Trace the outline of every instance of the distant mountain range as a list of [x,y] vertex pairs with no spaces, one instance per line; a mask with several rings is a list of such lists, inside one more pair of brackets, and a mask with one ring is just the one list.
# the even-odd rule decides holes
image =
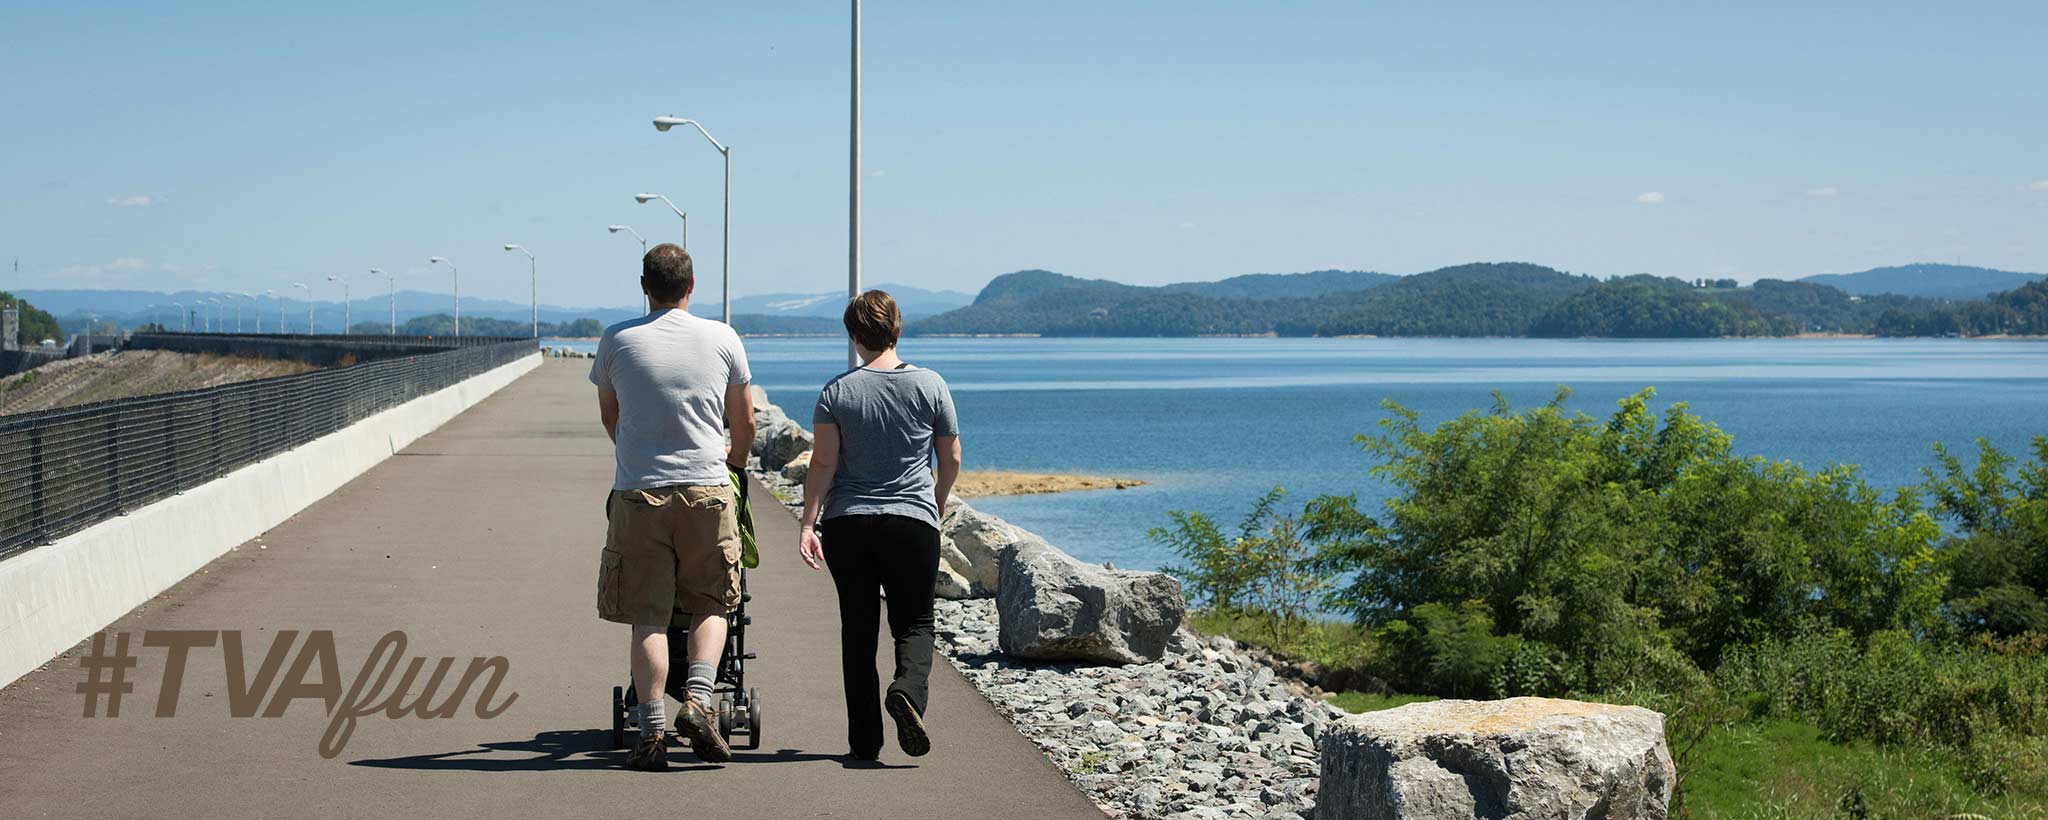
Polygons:
[[[191,307],[208,298],[221,299],[219,316],[231,328],[238,309],[245,329],[255,329],[258,309],[267,328],[275,329],[281,310],[286,326],[303,333],[309,302],[289,296],[260,297],[255,301],[227,292],[187,290],[169,293],[133,290],[27,289],[18,292],[21,298],[55,316],[68,332],[77,332],[91,315],[127,328],[154,321],[179,326],[177,302]],[[733,301],[735,324],[745,332],[778,333],[840,333],[838,319],[846,301],[842,291],[811,294],[770,294],[738,297]],[[347,315],[352,324],[389,320],[395,304],[397,322],[453,312],[452,295],[408,290],[391,295],[377,292],[350,299]],[[971,295],[952,291],[934,291],[903,285],[883,284],[874,286],[892,293],[910,320],[920,318],[969,304]],[[588,317],[606,326],[640,314],[623,308],[582,308],[543,304],[539,306],[539,321],[564,325]],[[529,303],[465,296],[462,302],[463,318],[529,321],[532,310]],[[314,322],[320,329],[339,329],[344,313],[340,300],[312,300]],[[721,305],[714,300],[690,306],[692,313],[716,318]]]
[[[1754,336],[1811,332],[1910,335],[2048,333],[2040,297],[2048,292],[2048,275],[1949,265],[1920,264],[1736,286],[1733,280],[1687,281],[1642,275],[1603,280],[1527,263],[1472,263],[1407,275],[1341,270],[1245,275],[1214,281],[1139,286],[1033,269],[996,276],[977,295],[883,283],[905,310],[907,334],[1100,336],[1294,335],[1643,337]],[[281,309],[289,330],[304,332],[308,302],[289,298],[251,301],[221,293],[25,289],[20,295],[74,333],[91,314],[130,328],[152,320],[179,326],[173,303],[221,297],[220,326],[230,327],[239,304],[245,329],[253,330],[258,308],[272,330]],[[734,300],[734,325],[746,334],[838,334],[843,295],[833,292],[751,295]],[[397,320],[445,324],[453,302],[448,294],[406,291],[395,294]],[[638,314],[637,310],[541,306],[540,320],[566,328],[609,324]],[[465,298],[463,318],[525,323],[528,305],[500,299]],[[370,294],[350,302],[349,317],[362,330],[390,320],[385,295]],[[338,301],[311,303],[317,329],[339,329],[343,311]],[[691,306],[698,315],[716,316],[718,305],[711,302]]]
[[[746,296],[735,299],[732,306],[735,314],[794,317],[804,316],[839,319],[848,303],[844,289],[824,292],[804,294],[787,293]],[[975,299],[973,295],[950,290],[936,291],[897,284],[880,284],[868,287],[886,291],[896,301],[906,320],[938,314],[970,304]]]
[[1797,280],[1834,287],[1853,295],[1891,294],[1963,301],[1981,298],[2048,278],[2048,274],[2016,272],[1968,266],[1922,263],[1909,265],[1877,268],[1855,273],[1814,275]]
[[1741,288],[1733,280],[1691,281],[1642,275],[1603,280],[1527,263],[1475,263],[1404,276],[1338,271],[1242,277],[1215,282],[1142,287],[1033,269],[998,276],[967,306],[909,324],[912,335],[1172,336],[1231,335],[1315,335],[1684,338],[1830,333],[1908,335],[2048,334],[2048,280],[2020,275],[2021,286],[1967,302],[1899,294],[1855,295],[1819,282],[1766,280]]

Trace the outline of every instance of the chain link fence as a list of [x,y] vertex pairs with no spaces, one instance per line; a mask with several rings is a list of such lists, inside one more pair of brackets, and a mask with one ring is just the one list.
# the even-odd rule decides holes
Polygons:
[[204,483],[236,469],[336,431],[380,411],[439,390],[537,351],[532,338],[462,338],[460,347],[254,381],[0,417],[0,560]]

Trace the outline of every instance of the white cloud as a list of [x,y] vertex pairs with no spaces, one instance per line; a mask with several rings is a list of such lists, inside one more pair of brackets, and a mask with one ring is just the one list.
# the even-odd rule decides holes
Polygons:
[[1665,194],[1657,191],[1653,191],[1640,194],[1636,197],[1636,201],[1643,204],[1652,204],[1650,205],[1662,204],[1665,200]]
[[2040,192],[2048,192],[2048,179],[2043,179],[2034,182],[2027,186],[2029,190]]
[[1838,188],[1833,186],[1824,186],[1809,189],[1805,192],[1807,196],[1815,198],[1830,198],[1838,196],[1840,192]]
[[144,194],[132,194],[130,195],[113,197],[108,200],[108,204],[115,207],[134,208],[145,208],[152,207],[157,204],[154,197]]

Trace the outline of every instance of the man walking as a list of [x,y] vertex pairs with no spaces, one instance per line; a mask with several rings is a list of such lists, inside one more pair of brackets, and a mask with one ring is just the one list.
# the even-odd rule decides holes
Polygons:
[[691,315],[686,310],[694,285],[692,258],[678,246],[664,242],[644,254],[641,284],[652,305],[648,315],[606,328],[589,376],[597,387],[601,419],[615,446],[615,481],[607,505],[609,526],[598,579],[598,612],[602,619],[632,625],[631,671],[639,697],[639,738],[628,757],[627,768],[657,772],[667,768],[665,691],[669,653],[667,632],[674,608],[689,614],[687,690],[676,719],[676,731],[688,739],[699,758],[710,763],[730,760],[730,750],[716,728],[710,697],[727,631],[726,617],[738,603],[741,553],[734,492],[728,469],[742,471],[755,434],[746,357],[737,334],[727,325]]

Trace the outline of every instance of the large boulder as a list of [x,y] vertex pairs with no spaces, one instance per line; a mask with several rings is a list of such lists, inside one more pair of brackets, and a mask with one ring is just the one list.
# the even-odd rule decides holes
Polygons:
[[779,471],[800,454],[809,452],[812,447],[812,434],[784,413],[782,409],[767,400],[766,392],[755,386],[752,391],[756,433],[751,452],[760,460],[763,468],[772,471]]
[[941,520],[941,566],[966,581],[969,597],[983,598],[995,596],[999,581],[1002,554],[1014,545],[1027,542],[1045,543],[1042,539],[997,517],[979,512],[963,501],[949,500],[945,516]]
[[1496,701],[1439,700],[1347,717],[1322,730],[1320,737],[1321,777],[1317,820],[1436,820],[1440,818],[1487,818],[1491,820],[1665,819],[1677,772],[1664,740],[1664,716],[1644,708],[1542,698],[1514,698]]
[[1001,650],[1008,655],[1030,659],[1121,664],[1159,661],[1185,615],[1185,604],[1178,581],[1163,573],[1113,570],[1082,562],[1035,538],[1016,542],[1002,552],[996,595]]

